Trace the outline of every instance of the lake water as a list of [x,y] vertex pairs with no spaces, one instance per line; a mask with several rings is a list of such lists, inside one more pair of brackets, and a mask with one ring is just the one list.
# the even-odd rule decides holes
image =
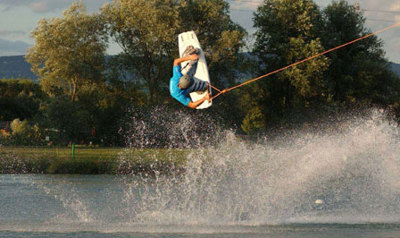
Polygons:
[[[251,224],[251,222],[241,221],[229,223],[201,220],[198,225],[194,221],[168,224],[168,221],[154,211],[154,220],[147,222],[138,222],[130,219],[126,214],[130,209],[126,206],[126,183],[121,187],[121,178],[113,176],[64,176],[42,175],[0,175],[0,237],[172,237],[282,237],[379,237],[400,237],[400,225],[396,223],[373,223],[353,224],[348,222],[351,217],[343,218],[345,222],[340,223],[341,218],[337,217],[334,223],[323,223],[307,222],[306,218],[300,223],[270,224]],[[358,222],[356,216],[354,222]]]
[[[227,133],[221,141],[213,146],[194,150],[186,156],[187,163],[182,172],[165,175],[150,165],[150,173],[102,176],[70,175],[0,175],[0,237],[221,237],[290,237],[299,238],[372,237],[395,238],[400,236],[400,129],[380,114],[364,119],[358,119],[339,125],[331,132],[301,133],[284,136],[276,140],[259,143],[244,142]],[[123,171],[130,167],[128,153],[121,153],[119,164]],[[144,139],[145,144],[150,140]]]

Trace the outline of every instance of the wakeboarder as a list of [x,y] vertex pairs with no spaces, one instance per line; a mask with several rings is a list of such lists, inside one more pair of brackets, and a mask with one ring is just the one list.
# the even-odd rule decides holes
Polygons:
[[[175,59],[173,63],[173,75],[170,81],[169,88],[171,96],[184,105],[190,108],[195,109],[205,101],[210,99],[210,95],[208,91],[208,83],[195,78],[193,76],[196,70],[199,57],[199,53],[200,49],[196,49],[190,46],[184,52],[183,57]],[[193,92],[202,92],[207,91],[204,97],[194,102],[190,98],[189,94]],[[182,70],[180,64],[186,61],[190,61],[185,67],[186,69],[185,74],[182,74]]]

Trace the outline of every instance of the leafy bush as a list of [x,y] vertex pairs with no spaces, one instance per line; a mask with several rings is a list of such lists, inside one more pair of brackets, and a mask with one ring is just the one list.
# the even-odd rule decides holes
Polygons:
[[10,134],[5,132],[1,133],[0,136],[0,143],[4,145],[42,145],[43,143],[43,139],[41,139],[41,133],[39,127],[36,125],[31,125],[29,121],[25,119],[25,120],[21,121],[21,120],[17,118],[12,121],[10,125],[11,130]]

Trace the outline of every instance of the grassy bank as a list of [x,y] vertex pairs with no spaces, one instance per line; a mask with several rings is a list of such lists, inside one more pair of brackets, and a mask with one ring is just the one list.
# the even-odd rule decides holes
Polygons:
[[176,149],[171,150],[163,149],[145,149],[105,148],[79,147],[75,148],[75,158],[72,157],[72,149],[67,147],[0,147],[0,173],[6,174],[9,173],[36,173],[59,174],[105,174],[128,173],[137,173],[142,172],[151,173],[155,170],[165,172],[181,168],[185,160],[188,151]]

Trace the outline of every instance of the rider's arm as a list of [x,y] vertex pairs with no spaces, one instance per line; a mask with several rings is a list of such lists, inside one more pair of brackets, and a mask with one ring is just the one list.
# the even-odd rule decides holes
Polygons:
[[210,100],[210,96],[208,92],[207,92],[205,96],[202,98],[194,102],[191,101],[187,106],[190,108],[195,109],[200,105],[206,100]]
[[195,60],[198,59],[198,55],[196,54],[192,54],[194,55],[190,55],[182,58],[178,58],[174,60],[173,66],[176,66],[185,61],[191,60]]

